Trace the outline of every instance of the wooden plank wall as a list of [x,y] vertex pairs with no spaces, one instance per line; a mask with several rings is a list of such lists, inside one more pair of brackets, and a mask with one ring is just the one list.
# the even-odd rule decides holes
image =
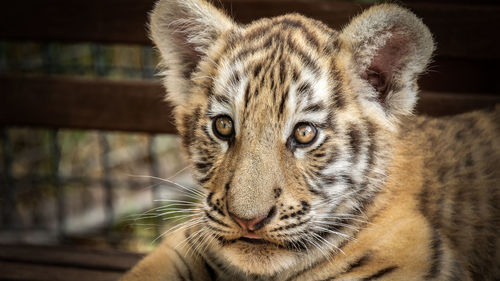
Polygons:
[[[161,102],[163,90],[158,82],[116,82],[70,78],[28,77],[2,76],[0,80],[0,91],[2,98],[0,105],[0,125],[20,125],[156,132],[174,133],[169,106]],[[418,112],[436,115],[452,114],[490,105],[499,101],[500,83],[497,78],[500,74],[500,37],[496,35],[500,27],[500,4],[496,1],[439,1],[403,1],[402,4],[408,7],[424,20],[433,33],[438,44],[437,53],[428,73],[421,78],[420,84],[423,91]],[[27,1],[6,1],[0,10],[0,40],[31,41],[84,42],[149,44],[146,30],[147,14],[153,6],[154,0],[89,0],[85,1],[63,0]],[[298,12],[323,21],[337,29],[346,24],[348,20],[368,6],[367,4],[344,1],[318,0],[224,0],[219,3],[242,24],[258,18],[278,15],[289,12]]]

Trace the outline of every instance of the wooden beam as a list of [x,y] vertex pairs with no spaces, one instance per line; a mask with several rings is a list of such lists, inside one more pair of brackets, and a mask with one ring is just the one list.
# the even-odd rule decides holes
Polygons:
[[[131,131],[157,133],[176,133],[175,127],[171,115],[171,107],[163,101],[164,89],[158,81],[109,81],[109,80],[54,77],[18,77],[0,76],[0,91],[2,95],[2,101],[0,105],[0,125],[7,126],[28,126],[91,129]],[[417,112],[434,116],[449,115],[487,107],[500,101],[500,96],[469,94],[447,94],[431,92],[422,92]]]
[[31,281],[61,281],[65,280],[78,281],[117,281],[124,273],[122,272],[111,271],[93,270],[69,267],[65,267],[45,265],[25,263],[9,262],[0,261],[0,280]]
[[[88,0],[84,1],[66,0],[27,0],[23,1],[5,1],[0,7],[0,39],[5,40],[68,41],[74,42],[91,41],[96,42],[150,44],[146,30],[147,16],[154,4],[155,0]],[[399,1],[412,10],[430,27],[438,44],[437,56],[483,59],[500,59],[500,37],[496,35],[500,29],[498,17],[500,13],[500,5],[491,1],[448,3],[444,1],[434,2],[416,1]],[[318,0],[305,1],[301,0],[221,0],[222,6],[240,22],[245,23],[263,17],[275,16],[291,12],[297,12],[322,21],[339,30],[348,20],[368,6],[368,4],[344,1]]]
[[7,40],[51,41],[70,42],[87,42],[151,44],[146,32],[147,15],[153,6],[154,0],[88,0],[84,1],[68,0],[46,0],[42,1],[32,0],[24,1],[6,1],[1,4],[0,13],[0,39]]
[[142,258],[142,254],[131,253],[113,250],[105,250],[83,249],[74,247],[52,246],[5,245],[0,245],[0,280],[37,281],[71,280],[74,281],[109,281],[118,280],[122,275]]
[[432,92],[423,91],[419,95],[419,99],[417,103],[416,112],[418,114],[423,114],[431,116],[441,116],[454,115],[475,110],[484,109],[492,109],[495,105],[500,103],[500,96],[479,94],[458,94],[454,93]]
[[156,133],[176,133],[169,106],[163,101],[164,90],[158,81],[116,81],[62,77],[18,77],[0,76],[0,91],[2,98],[0,105],[0,125],[38,126],[68,128],[114,130],[132,131]]
[[73,247],[57,246],[14,245],[0,245],[0,261],[23,263],[42,264],[47,265],[67,267],[74,267],[98,270],[115,271],[126,271],[138,262],[143,256],[142,254],[119,251],[115,250],[93,249],[82,249]]

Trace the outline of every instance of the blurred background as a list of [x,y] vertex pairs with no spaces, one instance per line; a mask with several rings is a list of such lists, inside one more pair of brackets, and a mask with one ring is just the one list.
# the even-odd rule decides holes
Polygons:
[[[0,167],[2,191],[0,202],[0,243],[65,244],[93,247],[109,247],[137,251],[146,251],[154,246],[153,240],[158,236],[169,216],[155,216],[154,208],[160,206],[162,198],[182,199],[182,193],[176,185],[156,178],[169,179],[184,186],[193,186],[189,171],[179,152],[177,136],[173,134],[160,134],[81,129],[8,126],[1,128]],[[74,77],[89,79],[107,79],[118,82],[125,80],[147,80],[156,79],[154,75],[158,59],[151,46],[114,44],[0,41],[0,75],[65,78]],[[46,101],[39,99],[39,106],[43,107]],[[167,108],[165,104],[165,114],[169,114]]]
[[[168,206],[162,199],[190,200],[181,186],[194,187],[187,164],[182,157],[169,106],[163,100],[164,91],[155,75],[158,58],[147,36],[147,15],[153,6],[154,0],[89,0],[85,1],[61,0],[35,1],[7,1],[0,5],[0,244],[65,245],[75,247],[118,249],[143,252],[149,251],[170,222],[179,223],[176,210],[185,206],[181,204]],[[422,91],[418,112],[437,116],[453,114],[492,105],[499,100],[500,44],[498,36],[500,7],[497,1],[430,1],[396,1],[411,9],[428,24],[438,43],[438,51],[428,73],[421,79]],[[292,0],[225,0],[215,2],[243,24],[257,18],[297,11],[323,21],[335,28],[341,28],[353,16],[376,1]]]

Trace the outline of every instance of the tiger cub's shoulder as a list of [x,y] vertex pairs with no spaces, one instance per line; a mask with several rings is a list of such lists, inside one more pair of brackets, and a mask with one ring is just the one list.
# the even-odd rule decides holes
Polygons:
[[500,272],[494,264],[500,259],[500,242],[497,234],[500,230],[500,174],[499,164],[500,160],[500,106],[496,105],[495,109],[475,111],[454,116],[435,118],[419,116],[411,122],[407,122],[400,134],[401,141],[407,144],[401,153],[408,162],[419,161],[420,165],[405,166],[417,169],[411,171],[419,175],[419,186],[416,192],[419,210],[429,222],[432,228],[441,234],[443,239],[449,240],[451,251],[458,253],[466,260],[461,262],[468,265],[467,269],[471,274],[473,280],[493,280]]

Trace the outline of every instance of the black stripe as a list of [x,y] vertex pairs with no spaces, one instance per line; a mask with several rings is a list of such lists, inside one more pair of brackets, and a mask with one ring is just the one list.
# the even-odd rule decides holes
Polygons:
[[305,65],[311,68],[315,75],[319,76],[320,72],[321,72],[319,67],[316,63],[316,60],[314,59],[308,54],[298,45],[289,37],[287,37],[286,40],[287,46],[290,52],[298,56]]
[[248,58],[247,57],[257,52],[262,51],[262,46],[258,45],[259,46],[251,46],[253,47],[246,46],[240,50],[228,59],[228,60],[233,61],[244,61]]
[[209,219],[218,224],[226,227],[230,227],[230,226],[220,220],[216,218],[211,215],[210,214],[208,211],[205,211],[205,213],[208,219]]
[[[280,82],[280,83],[284,83],[286,79],[286,75],[287,75],[285,62],[284,60],[280,60],[279,66]],[[283,55],[283,52],[281,52],[281,55]]]
[[334,275],[320,281],[334,280],[340,276],[338,275],[341,275],[346,274],[351,272],[355,269],[364,265],[370,260],[370,254],[366,254],[355,260],[351,263],[350,263],[342,273]]
[[299,75],[299,71],[296,67],[292,66],[292,81],[298,81]]
[[215,192],[210,192],[207,197],[206,201],[208,206],[212,207],[213,205],[212,200],[214,193]]
[[263,49],[270,49],[275,41],[275,37],[273,36],[269,36],[264,42],[262,46]]
[[340,49],[340,41],[338,40],[339,34],[339,32],[335,30],[327,29],[326,29],[327,27],[322,24],[316,26],[322,28],[325,33],[329,33],[330,36],[329,37],[330,44],[326,44],[333,50],[331,51],[336,51]]
[[260,37],[262,37],[268,34],[269,34],[270,31],[274,31],[272,29],[273,24],[269,21],[268,20],[268,24],[264,24],[255,28],[254,28],[247,33],[245,35],[243,39],[247,41],[248,42],[253,42]]
[[302,30],[306,38],[308,43],[312,43],[311,44],[316,50],[320,50],[321,45],[318,38],[316,36],[313,32],[305,27]]
[[289,91],[285,91],[283,95],[282,94],[282,98],[279,106],[279,114],[280,116],[283,115],[283,114],[285,103],[288,97]]
[[211,162],[195,162],[194,164],[197,169],[202,173],[205,173],[212,167],[213,163]]
[[215,211],[218,213],[223,217],[225,217],[225,215],[222,208],[221,203],[219,199],[216,199],[216,203],[214,204],[212,201],[212,200],[214,193],[212,192],[210,192],[208,196],[206,201],[207,205],[211,208],[211,210]]
[[[231,56],[230,60],[245,60],[248,55],[268,49],[272,49],[273,42],[281,43],[287,41],[290,48],[297,55],[308,65],[313,68],[314,73],[319,73],[319,68],[316,64],[315,61],[294,42],[289,37],[285,38],[282,37],[283,32],[282,27],[276,27],[276,24],[269,22],[269,25],[263,25],[251,31],[244,36],[246,44],[242,44],[242,46],[238,52]],[[318,49],[320,44],[317,38],[306,28],[302,27],[300,29],[307,40],[305,40]],[[296,23],[302,26],[302,23],[288,19],[285,19],[281,22],[291,23],[289,24]],[[260,42],[257,44],[254,42]]]
[[[202,128],[202,129],[204,133],[209,139],[212,143],[216,143],[216,141],[211,135],[209,132],[209,130],[208,125],[204,125]],[[205,160],[203,161],[207,161],[209,160]]]
[[320,46],[319,39],[315,36],[312,33],[301,21],[294,20],[289,18],[283,18],[278,22],[284,25],[292,26],[300,30],[302,34],[306,37],[306,41],[311,44],[311,45],[317,49],[319,49]]
[[248,106],[248,105],[250,98],[250,83],[247,83],[245,90],[244,98],[245,102],[245,111]]
[[349,264],[344,273],[348,273],[359,267],[363,266],[364,265],[369,261],[371,257],[370,254],[366,254],[361,257],[353,262],[354,263]]
[[342,84],[341,77],[337,70],[335,70],[332,75],[333,76],[333,80],[337,82],[337,85],[336,83],[332,92],[332,98],[334,102],[334,104],[337,109],[340,109],[344,108],[346,103],[345,98],[343,95]]
[[[243,61],[249,56],[257,52],[260,52],[268,50],[272,50],[274,48],[269,48],[271,42],[276,42],[280,43],[284,40],[280,37],[281,32],[280,30],[272,31],[268,31],[264,34],[261,34],[263,38],[260,40],[252,40],[253,36],[246,37],[246,43],[243,43],[239,51],[237,52],[228,59],[231,61],[236,61],[238,60]],[[254,42],[260,42],[257,44]]]
[[442,242],[441,238],[437,230],[433,228],[432,239],[430,244],[430,248],[432,252],[431,262],[431,266],[428,273],[426,274],[425,278],[428,279],[432,279],[437,277],[441,270],[442,263],[441,261],[443,253]]
[[309,105],[302,110],[305,112],[316,112],[324,110],[324,107],[322,103],[314,103]]
[[254,68],[253,71],[253,77],[255,78],[259,76],[262,70],[263,64],[260,62],[258,63],[254,66],[252,67]]
[[219,228],[213,226],[207,223],[207,224],[204,225],[204,227],[206,227],[214,232],[221,233],[232,233],[229,231],[223,230]]
[[224,95],[214,95],[215,98],[217,102],[224,104],[230,104],[230,101],[228,97]]
[[333,185],[338,182],[338,178],[335,176],[323,176],[322,175],[321,180],[324,185],[330,186]]
[[320,163],[315,163],[311,165],[310,165],[312,172],[313,170],[314,175],[317,175],[318,177],[322,177],[325,175],[322,175],[319,171],[325,170],[324,169],[328,165],[322,162]]
[[240,83],[241,77],[241,73],[240,75],[239,71],[234,71],[230,79],[229,83],[232,85],[236,85]]
[[[422,199],[424,195],[425,196],[430,196],[423,201],[424,207],[426,208],[422,213],[427,216],[434,228],[437,229],[441,228],[443,221],[443,213],[445,206],[444,202],[446,195],[445,193],[446,191],[442,189],[436,189],[431,187],[432,183],[430,179],[424,179],[424,191],[429,192],[426,194],[422,194]],[[430,193],[433,192],[438,192],[437,200],[433,201],[429,201],[428,199],[437,196]],[[431,202],[436,207],[431,206]]]
[[198,122],[200,118],[200,114],[201,108],[197,107],[191,115],[189,114],[184,115],[183,119],[184,127],[187,129],[183,132],[182,136],[182,140],[184,147],[189,147],[193,144],[195,136],[195,131],[198,125]]
[[320,153],[313,154],[313,157],[318,158],[322,158],[326,156],[326,153],[322,152],[318,152]]
[[274,77],[272,77],[270,78],[271,82],[271,85],[270,90],[273,94],[275,97],[276,93],[276,85]]
[[353,163],[357,163],[359,156],[359,155],[361,148],[362,137],[361,133],[355,124],[351,124],[348,130],[347,134],[349,139],[349,143],[352,153],[353,153],[352,157]]
[[217,275],[215,271],[207,262],[203,257],[204,261],[204,265],[210,279],[210,281],[215,280],[217,280]]
[[[269,59],[263,67],[264,71],[264,72],[261,76],[261,78],[260,85],[264,85],[266,81],[266,77],[267,79],[269,76],[268,74],[272,68],[272,66],[273,62],[270,60]],[[258,95],[258,93],[255,94]]]
[[329,157],[328,158],[325,162],[326,165],[329,165],[336,161],[339,157],[339,152],[335,150],[334,151],[335,147],[332,147],[333,152],[331,152]]
[[[430,202],[429,198],[431,194],[430,186],[431,184],[429,178],[425,179],[423,184],[422,186],[422,190],[418,197],[419,197],[419,209],[420,211],[425,217],[430,218],[430,214],[429,207]],[[432,218],[430,223],[434,224]]]
[[361,281],[365,281],[374,280],[383,276],[389,274],[398,268],[397,266],[391,266],[380,270],[374,274],[369,276],[362,279],[361,280]]
[[312,91],[312,87],[310,83],[306,81],[303,81],[297,88],[297,93],[300,98],[305,98],[306,95],[309,99],[310,98]]
[[214,173],[214,169],[213,169],[211,170],[210,170],[208,174],[204,177],[200,179],[199,180],[200,183],[203,184],[204,184],[209,181],[212,177]]
[[[309,222],[310,222],[310,219],[308,219],[304,221],[299,221],[298,223],[294,223],[282,226],[269,230],[269,232],[274,232],[279,231],[286,230],[300,226]],[[285,237],[290,235],[287,234],[279,234],[276,236],[281,237]]]

